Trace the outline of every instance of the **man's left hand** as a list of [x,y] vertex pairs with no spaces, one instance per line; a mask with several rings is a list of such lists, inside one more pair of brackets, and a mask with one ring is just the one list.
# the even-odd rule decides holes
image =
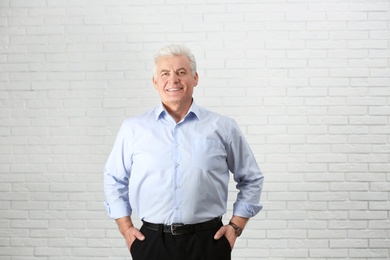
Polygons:
[[225,236],[229,242],[231,249],[233,249],[235,242],[237,238],[235,231],[233,227],[229,225],[224,225],[218,230],[214,237],[215,240],[219,240],[222,236]]

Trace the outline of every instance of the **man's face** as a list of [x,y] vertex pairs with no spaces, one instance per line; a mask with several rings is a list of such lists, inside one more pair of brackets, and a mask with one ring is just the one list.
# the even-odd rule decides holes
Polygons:
[[153,77],[153,81],[155,89],[159,92],[160,97],[163,104],[167,106],[180,103],[183,104],[190,104],[192,100],[193,89],[197,85],[198,81],[198,74],[193,75],[192,72],[189,59],[185,56],[164,56],[160,57],[156,66],[156,71]]

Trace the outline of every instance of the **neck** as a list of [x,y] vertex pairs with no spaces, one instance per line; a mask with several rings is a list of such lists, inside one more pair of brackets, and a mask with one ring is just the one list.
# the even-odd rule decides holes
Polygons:
[[173,117],[176,122],[177,123],[181,121],[188,112],[192,104],[192,98],[191,101],[183,104],[179,102],[177,103],[168,103],[170,104],[163,103],[164,106],[168,113]]

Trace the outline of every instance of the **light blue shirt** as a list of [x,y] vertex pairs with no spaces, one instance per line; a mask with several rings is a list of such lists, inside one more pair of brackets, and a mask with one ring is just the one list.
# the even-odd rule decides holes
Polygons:
[[142,115],[124,120],[104,169],[104,188],[106,196],[105,206],[109,216],[115,219],[136,214],[139,218],[148,222],[168,224],[177,223],[191,224],[207,221],[226,213],[227,207],[228,187],[230,171],[237,183],[238,195],[233,207],[233,215],[249,218],[257,214],[263,208],[259,203],[263,181],[263,177],[248,144],[235,121],[200,107],[193,103],[186,116],[178,123],[171,117],[162,104],[155,109]]

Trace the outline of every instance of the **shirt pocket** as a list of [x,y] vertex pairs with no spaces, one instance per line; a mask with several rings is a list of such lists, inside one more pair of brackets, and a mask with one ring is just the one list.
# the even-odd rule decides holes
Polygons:
[[194,139],[192,142],[192,162],[195,167],[206,170],[213,170],[218,169],[223,170],[227,168],[226,159],[226,151],[223,145],[219,140],[211,139]]

